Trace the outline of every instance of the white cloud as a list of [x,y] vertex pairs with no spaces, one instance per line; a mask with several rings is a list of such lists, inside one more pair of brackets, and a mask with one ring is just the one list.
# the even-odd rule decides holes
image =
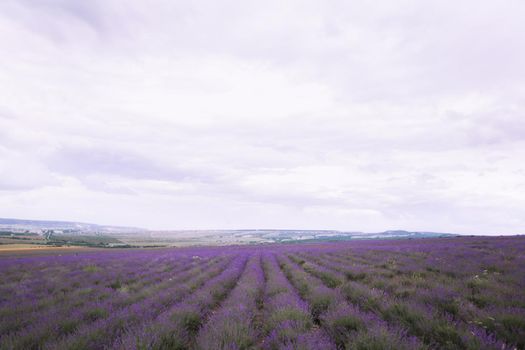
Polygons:
[[187,2],[89,1],[3,1],[0,5],[0,211],[0,216],[64,219],[163,228],[219,228],[266,227],[377,230],[397,228],[485,233],[524,233],[525,169],[522,165],[525,131],[523,112],[525,46],[522,42],[524,3],[510,0],[499,2],[403,1],[375,3],[272,1],[264,3],[231,1],[216,3],[205,0]]

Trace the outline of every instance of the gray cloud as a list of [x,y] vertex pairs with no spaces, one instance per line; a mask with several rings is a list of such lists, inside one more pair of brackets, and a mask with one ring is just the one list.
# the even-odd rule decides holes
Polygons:
[[116,175],[138,179],[170,180],[175,181],[190,179],[198,180],[200,178],[196,174],[180,169],[176,165],[168,166],[164,166],[157,164],[149,158],[114,148],[112,149],[106,149],[95,147],[90,148],[63,148],[56,151],[51,157],[48,163],[50,170],[68,175],[80,177],[87,175],[98,174],[103,174]]

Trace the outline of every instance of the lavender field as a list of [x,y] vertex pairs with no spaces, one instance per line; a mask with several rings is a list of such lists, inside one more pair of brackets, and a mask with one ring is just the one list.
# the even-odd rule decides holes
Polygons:
[[4,257],[0,258],[0,349],[525,349],[525,237],[465,237],[441,239],[374,241],[340,243],[109,251],[44,256]]

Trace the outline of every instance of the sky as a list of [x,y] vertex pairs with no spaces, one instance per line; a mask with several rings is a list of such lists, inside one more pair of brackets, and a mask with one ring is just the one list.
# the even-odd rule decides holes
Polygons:
[[89,0],[4,0],[0,2],[0,217],[66,220],[161,229],[220,229],[253,228],[323,229],[375,232],[390,229],[420,230],[474,234],[525,234],[525,227],[525,4],[522,0],[335,1]]

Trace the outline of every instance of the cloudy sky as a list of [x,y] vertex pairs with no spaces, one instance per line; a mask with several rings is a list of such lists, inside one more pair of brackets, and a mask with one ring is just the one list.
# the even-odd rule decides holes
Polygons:
[[389,229],[427,230],[484,234],[525,233],[525,21],[525,1],[473,1],[256,1],[4,0],[0,2],[0,217],[69,220],[154,228],[276,228],[335,229],[373,231]]

